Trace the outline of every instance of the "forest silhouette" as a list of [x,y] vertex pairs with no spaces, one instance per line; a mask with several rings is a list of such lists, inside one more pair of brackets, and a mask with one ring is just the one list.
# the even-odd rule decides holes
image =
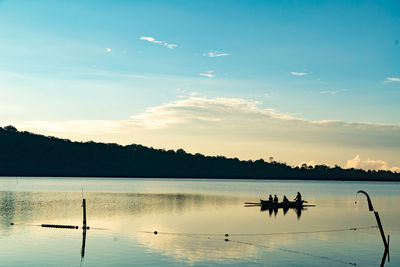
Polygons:
[[324,165],[309,166],[305,165],[293,167],[281,162],[274,161],[272,157],[267,162],[262,159],[245,161],[234,158],[227,158],[223,156],[206,156],[198,153],[194,154],[187,153],[183,149],[171,150],[157,149],[136,144],[123,146],[114,143],[80,142],[75,142],[65,139],[35,134],[25,131],[19,131],[13,126],[0,127],[0,176],[43,176],[66,177],[146,177],[159,178],[228,178],[251,179],[288,179],[311,180],[355,180],[378,181],[400,181],[400,173],[382,170],[344,169],[338,166],[332,167]]

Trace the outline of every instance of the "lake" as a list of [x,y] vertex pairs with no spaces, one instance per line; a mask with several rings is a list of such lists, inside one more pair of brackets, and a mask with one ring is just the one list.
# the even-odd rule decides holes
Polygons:
[[[0,183],[0,266],[131,266],[135,265],[164,266],[214,266],[218,265],[255,266],[379,266],[383,255],[383,243],[373,213],[369,211],[365,195],[356,195],[357,190],[365,190],[371,197],[375,209],[379,212],[386,235],[390,234],[390,262],[384,266],[400,266],[400,183],[360,182],[275,181],[237,180],[175,179],[32,178],[2,177]],[[262,210],[258,206],[246,207],[243,202],[258,202],[260,198],[267,198],[268,194],[277,194],[281,200],[283,195],[293,200],[298,190],[306,201],[317,206],[300,211],[294,210]],[[86,199],[88,231],[82,232],[82,196]],[[41,224],[77,225],[80,229],[65,229],[43,228]]]

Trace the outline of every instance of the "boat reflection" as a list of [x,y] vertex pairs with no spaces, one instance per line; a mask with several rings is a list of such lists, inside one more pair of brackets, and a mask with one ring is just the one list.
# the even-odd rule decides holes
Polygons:
[[[260,211],[263,212],[268,211],[270,218],[273,214],[275,218],[276,217],[280,208],[281,210],[282,208],[284,217],[288,212],[290,210],[294,210],[295,214],[296,213],[298,221],[300,219],[303,211],[308,209],[305,206],[305,205],[295,206],[276,206],[264,205],[260,203],[246,203],[245,207],[260,207]],[[313,205],[307,205],[308,206],[315,206]]]
[[274,213],[274,216],[277,216],[279,208],[283,210],[283,215],[286,215],[289,210],[290,209],[294,210],[296,214],[298,219],[300,219],[303,210],[306,210],[306,208],[302,207],[295,207],[291,208],[287,207],[279,207],[281,208],[276,207],[272,208],[267,206],[259,205],[246,205],[246,207],[260,206],[260,211],[265,212],[263,211],[268,211],[270,218]]

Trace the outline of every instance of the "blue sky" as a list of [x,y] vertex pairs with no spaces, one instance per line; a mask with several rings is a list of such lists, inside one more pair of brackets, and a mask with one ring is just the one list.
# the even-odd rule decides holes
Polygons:
[[[0,1],[0,124],[11,123],[32,130],[53,133],[54,128],[42,126],[52,123],[69,125],[70,121],[120,121],[144,116],[149,109],[166,106],[187,99],[207,99],[214,103],[212,99],[239,99],[256,104],[257,108],[312,122],[329,120],[347,123],[359,123],[388,124],[398,128],[400,120],[400,2],[394,1],[154,1]],[[115,142],[126,143],[142,141],[149,145],[164,145],[139,138],[126,139],[107,133]],[[222,146],[219,151],[200,151],[205,153],[235,155],[234,151],[226,152]],[[357,148],[342,157],[343,162],[360,153]],[[393,152],[384,159],[400,164],[395,158],[400,155]],[[364,156],[374,158],[374,153],[383,152],[377,148]],[[178,143],[166,142],[165,147],[177,148]],[[54,133],[67,136],[71,132],[65,127],[66,131]],[[188,142],[186,147],[189,151],[197,149]],[[87,139],[87,136],[74,135],[74,139]],[[287,159],[291,164],[305,159]],[[390,145],[394,149],[400,146],[398,142]],[[328,161],[341,161],[339,156]],[[376,133],[377,139],[386,136]],[[242,157],[252,157],[251,152]],[[309,160],[317,160],[315,154]],[[245,140],[248,135],[236,140]],[[39,127],[34,121],[42,122]],[[191,139],[189,132],[184,136]]]

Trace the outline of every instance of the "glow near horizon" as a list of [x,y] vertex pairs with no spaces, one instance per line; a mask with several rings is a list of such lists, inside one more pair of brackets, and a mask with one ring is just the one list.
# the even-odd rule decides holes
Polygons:
[[400,4],[393,2],[323,2],[316,4],[289,2],[284,4],[238,1],[170,2],[142,2],[70,1],[66,4],[52,1],[0,1],[0,25],[2,32],[0,39],[0,125],[13,124],[23,129],[79,140],[94,140],[123,143],[140,143],[162,148],[183,148],[192,153],[219,154],[242,158],[274,158],[296,165],[303,162],[335,164],[367,168],[397,170],[395,166],[400,166],[400,110],[398,103],[400,96],[400,35]]

